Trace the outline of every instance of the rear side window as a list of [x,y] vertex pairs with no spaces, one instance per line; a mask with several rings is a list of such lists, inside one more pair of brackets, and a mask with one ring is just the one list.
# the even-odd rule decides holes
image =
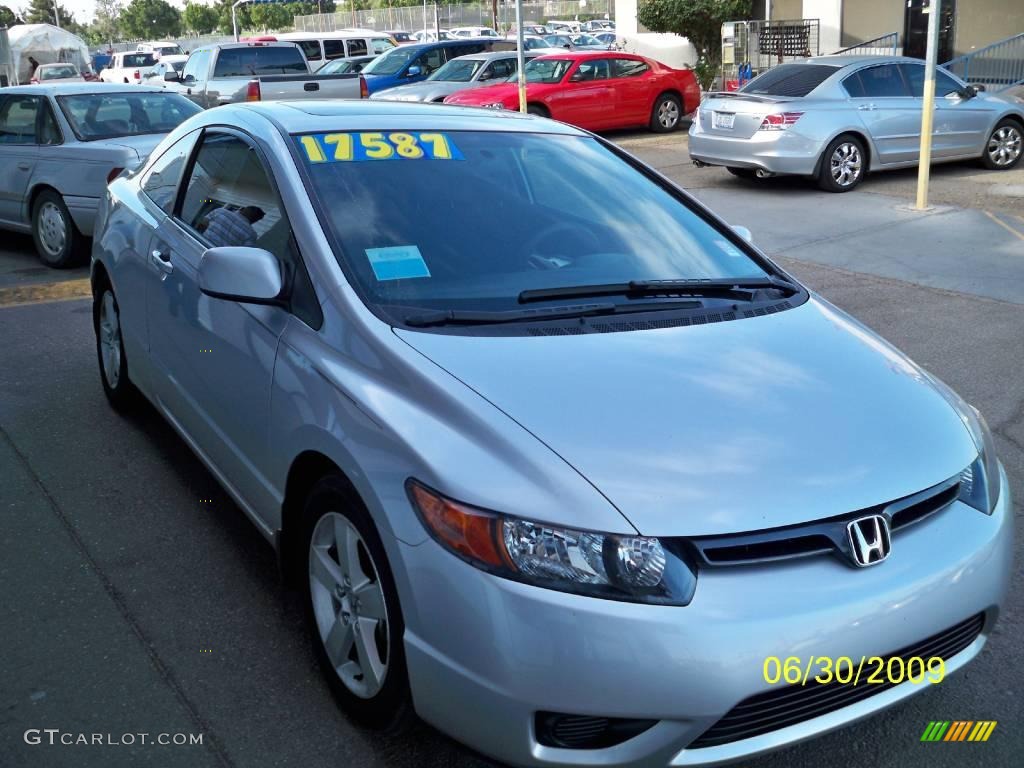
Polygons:
[[221,49],[215,66],[214,77],[247,77],[277,74],[308,74],[308,67],[299,49],[293,45],[272,47],[254,47]]
[[[922,99],[925,71],[924,64],[901,64],[900,67],[909,87],[911,96]],[[952,94],[958,93],[962,87],[951,77],[937,67],[935,74],[935,96],[940,98]]]
[[348,56],[359,56],[366,55],[367,51],[366,39],[351,39],[346,41],[347,45]]
[[632,77],[641,75],[647,71],[648,67],[646,63],[640,60],[630,59],[613,59],[613,77],[619,78]]
[[324,54],[326,59],[329,60],[345,57],[345,40],[336,40],[328,39],[324,41]]
[[837,67],[829,65],[795,63],[779,65],[755,78],[739,91],[743,93],[790,97],[801,97],[806,96],[837,71]]
[[[373,55],[378,55],[395,47],[391,40],[387,38],[374,38],[370,40]],[[413,39],[407,33],[400,38],[395,38],[404,41],[410,41]]]
[[152,66],[155,62],[154,56],[150,53],[136,53],[134,54],[125,54],[123,58],[123,67],[129,68],[132,67],[145,67]]
[[[844,84],[851,96],[870,98],[901,97],[909,96],[910,92],[896,64],[865,68],[856,73],[857,81],[849,82],[851,78],[844,79]],[[856,96],[851,88],[857,91]]]
[[308,61],[318,61],[322,58],[320,44],[318,40],[303,40],[301,41],[296,41]]

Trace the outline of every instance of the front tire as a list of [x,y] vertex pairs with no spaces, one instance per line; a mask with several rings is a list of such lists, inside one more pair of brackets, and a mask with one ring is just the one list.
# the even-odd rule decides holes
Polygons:
[[528,114],[546,118],[550,117],[550,114],[546,108],[537,104],[527,104],[527,111]]
[[982,157],[982,162],[987,169],[994,170],[1009,170],[1018,164],[1024,152],[1024,130],[1019,123],[1009,119],[1004,119],[997,124],[988,138]]
[[404,624],[394,581],[380,537],[366,509],[345,482],[339,476],[328,476],[316,484],[307,499],[305,510],[305,556],[308,576],[302,580],[307,620],[315,654],[339,705],[351,719],[370,727],[392,731],[406,727],[413,717],[403,644]]
[[84,238],[75,225],[62,198],[57,192],[47,189],[38,194],[33,204],[32,213],[32,229],[34,244],[39,258],[46,266],[59,269],[73,266],[77,261],[82,249]]
[[100,376],[104,392],[112,407],[121,411],[126,410],[135,403],[136,391],[129,377],[128,372],[117,300],[109,283],[104,280],[94,293],[93,316]]
[[861,183],[866,172],[867,166],[865,150],[862,142],[853,136],[845,135],[838,137],[831,142],[823,153],[818,174],[818,186],[824,190],[837,193],[852,191]]
[[650,129],[657,133],[666,133],[674,131],[679,127],[682,116],[682,108],[679,98],[672,94],[662,94],[656,101],[652,110],[650,122]]

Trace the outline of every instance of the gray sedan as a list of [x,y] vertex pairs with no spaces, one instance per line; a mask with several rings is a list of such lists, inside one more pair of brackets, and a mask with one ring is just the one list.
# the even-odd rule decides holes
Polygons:
[[501,763],[519,766],[717,766],[824,733],[927,690],[931,685],[855,685],[852,666],[796,686],[779,659],[872,659],[865,676],[886,664],[895,681],[951,674],[981,653],[1003,607],[1012,573],[1014,506],[990,433],[978,411],[857,321],[809,291],[693,198],[616,146],[567,124],[509,111],[328,100],[310,104],[250,103],[220,107],[192,118],[167,137],[144,168],[112,182],[93,251],[92,278],[100,383],[113,408],[128,408],[140,392],[173,426],[272,545],[301,597],[314,652],[339,703],[353,719],[385,729],[408,723],[410,712]]
[[[861,57],[825,56],[781,65],[755,78],[736,93],[709,93],[690,127],[689,152],[696,164],[723,165],[736,175],[749,177],[794,174],[816,177],[821,188],[839,193],[854,189],[868,172],[912,166],[919,162],[924,66],[920,60],[901,57]],[[936,75],[932,162],[978,159],[989,169],[1007,170],[1019,163],[1024,147],[1024,108],[1019,102],[980,92],[939,68]]]
[[[458,57],[445,64],[423,81],[376,92],[369,98],[379,100],[430,102],[440,102],[453,93],[505,81],[517,72],[517,52],[500,52],[473,54]],[[524,52],[524,60],[529,61],[539,54],[532,52]]]
[[188,99],[153,88],[97,83],[16,86],[0,92],[0,228],[32,233],[40,261],[51,267],[68,267],[84,254],[86,238],[91,237],[96,211],[108,181],[124,169],[135,167],[170,130],[201,110]]

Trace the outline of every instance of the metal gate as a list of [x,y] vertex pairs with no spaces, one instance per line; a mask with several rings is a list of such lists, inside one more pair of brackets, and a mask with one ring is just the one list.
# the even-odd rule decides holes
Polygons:
[[787,61],[820,55],[818,19],[797,19],[793,20],[747,21],[726,22],[722,26],[722,59],[720,87],[725,90],[736,89],[746,80]]

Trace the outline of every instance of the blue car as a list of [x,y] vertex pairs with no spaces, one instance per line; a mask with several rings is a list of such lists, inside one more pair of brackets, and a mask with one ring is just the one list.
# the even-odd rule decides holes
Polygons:
[[370,94],[390,88],[423,80],[450,60],[465,55],[496,50],[504,50],[503,46],[511,46],[514,50],[514,44],[503,41],[495,41],[484,39],[469,39],[465,40],[451,40],[396,47],[381,55],[364,68],[362,72]]

